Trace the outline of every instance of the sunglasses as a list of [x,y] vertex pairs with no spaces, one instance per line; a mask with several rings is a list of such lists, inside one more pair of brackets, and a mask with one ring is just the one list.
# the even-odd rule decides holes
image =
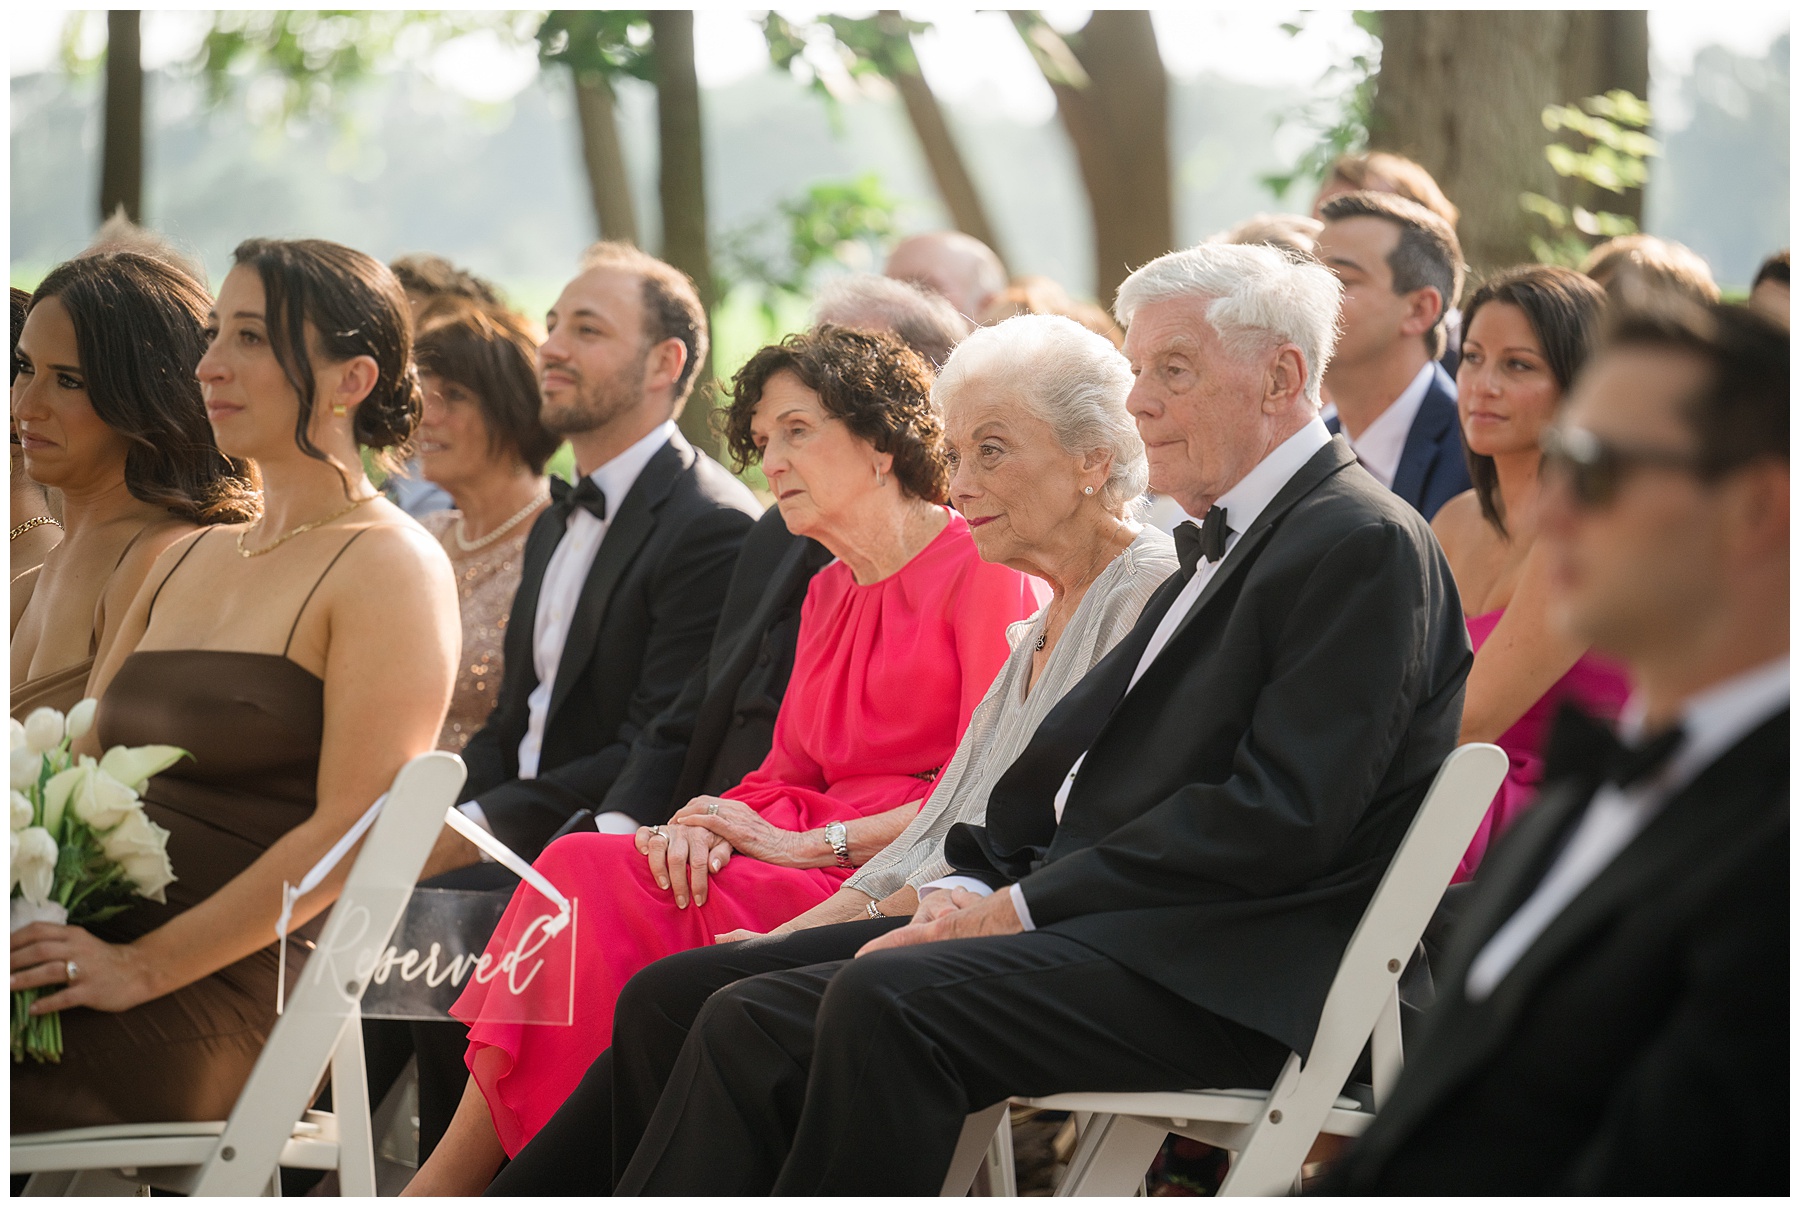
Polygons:
[[1604,508],[1613,502],[1626,479],[1638,469],[1657,468],[1699,473],[1703,465],[1698,455],[1671,450],[1623,446],[1602,440],[1586,429],[1570,426],[1546,428],[1540,439],[1542,474],[1563,476],[1577,505],[1590,510]]

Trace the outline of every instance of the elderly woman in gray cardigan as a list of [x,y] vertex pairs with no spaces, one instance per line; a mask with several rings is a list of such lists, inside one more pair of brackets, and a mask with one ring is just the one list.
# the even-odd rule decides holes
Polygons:
[[[942,853],[945,834],[957,822],[981,823],[992,787],[1060,698],[1130,630],[1150,595],[1177,567],[1172,540],[1134,517],[1148,478],[1144,448],[1125,404],[1133,379],[1127,362],[1108,340],[1061,316],[1023,315],[975,332],[958,346],[936,379],[933,395],[943,413],[952,469],[951,502],[968,521],[982,557],[1042,578],[1052,586],[1053,599],[1034,616],[1009,628],[1010,656],[977,707],[948,767],[909,826],[824,902],[775,929],[780,933],[873,915],[910,915],[932,882],[951,873]],[[759,835],[743,833],[723,816],[688,819],[713,828],[742,852],[756,856]],[[750,931],[734,931],[719,941],[753,937]]]

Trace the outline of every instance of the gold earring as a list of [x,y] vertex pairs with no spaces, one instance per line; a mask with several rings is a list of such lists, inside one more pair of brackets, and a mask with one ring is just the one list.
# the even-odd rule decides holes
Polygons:
[[337,417],[345,417],[347,414],[347,406],[342,403],[337,403],[332,406],[332,414]]

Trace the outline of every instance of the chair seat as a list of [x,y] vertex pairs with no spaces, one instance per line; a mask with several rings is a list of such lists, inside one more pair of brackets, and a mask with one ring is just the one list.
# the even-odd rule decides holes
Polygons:
[[[14,1174],[93,1169],[167,1168],[202,1164],[212,1153],[227,1124],[224,1120],[107,1125],[16,1135],[11,1138],[10,1166]],[[292,1168],[331,1169],[336,1167],[338,1143],[337,1119],[332,1113],[309,1110],[295,1126],[281,1153],[280,1165]]]
[[[1049,1110],[1080,1112],[1169,1120],[1179,1127],[1194,1122],[1247,1126],[1256,1120],[1269,1095],[1268,1090],[1228,1089],[1180,1092],[1070,1092],[1035,1098],[1013,1098],[1015,1104]],[[1341,1094],[1334,1102],[1322,1130],[1334,1134],[1356,1136],[1364,1132],[1374,1115],[1355,1099]]]

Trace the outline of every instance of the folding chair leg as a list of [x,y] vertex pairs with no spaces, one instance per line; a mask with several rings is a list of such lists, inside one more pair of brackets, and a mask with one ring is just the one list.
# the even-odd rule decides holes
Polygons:
[[1009,1108],[1002,1111],[987,1152],[986,1161],[987,1179],[991,1195],[997,1197],[1017,1197],[1016,1170]]
[[75,1171],[46,1171],[30,1175],[20,1197],[66,1197],[69,1185],[74,1181],[76,1175]]
[[1007,1116],[1009,1103],[1004,1100],[966,1117],[963,1129],[940,1191],[940,1197],[966,1197],[986,1156],[996,1129]]
[[1403,1064],[1403,1052],[1399,995],[1397,987],[1389,992],[1371,1035],[1372,1086],[1376,1110],[1384,1106],[1401,1071]]
[[1128,1196],[1137,1192],[1169,1129],[1126,1116],[1095,1114],[1087,1127],[1065,1174],[1054,1194],[1059,1197]]
[[360,1010],[352,1007],[331,1059],[333,1098],[338,1128],[340,1194],[345,1197],[374,1197],[376,1193],[372,1129],[367,1103],[367,1087]]

